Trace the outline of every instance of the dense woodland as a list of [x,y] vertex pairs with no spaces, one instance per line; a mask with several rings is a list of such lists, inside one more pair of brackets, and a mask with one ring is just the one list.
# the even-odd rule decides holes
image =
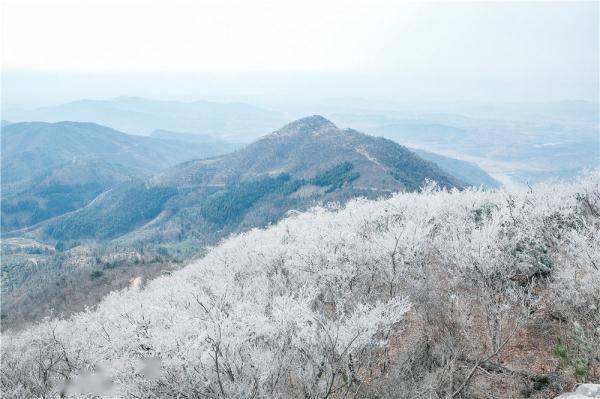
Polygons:
[[362,398],[426,398],[552,397],[580,381],[599,381],[600,373],[600,175],[597,171],[572,184],[539,185],[524,191],[441,190],[430,184],[419,193],[397,194],[383,201],[354,200],[343,207],[320,207],[292,216],[266,229],[252,231],[227,239],[201,259],[168,276],[109,295],[96,307],[65,320],[48,319],[24,331],[3,334],[1,385],[6,398],[104,395],[124,397],[231,398],[251,397]]

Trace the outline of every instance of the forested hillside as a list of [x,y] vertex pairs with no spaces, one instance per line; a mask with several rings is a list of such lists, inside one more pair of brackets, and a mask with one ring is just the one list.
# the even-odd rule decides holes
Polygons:
[[53,245],[76,246],[87,240],[119,240],[131,246],[161,243],[174,249],[176,257],[179,250],[173,243],[192,240],[196,249],[215,242],[233,232],[249,228],[264,226],[280,219],[290,209],[304,209],[318,203],[341,201],[360,196],[376,198],[398,191],[416,191],[428,178],[447,188],[467,185],[432,163],[424,160],[402,146],[391,141],[366,135],[349,129],[342,130],[320,116],[311,116],[291,123],[258,141],[232,153],[213,158],[193,160],[175,166],[155,175],[143,182],[135,181],[119,185],[99,197],[90,205],[49,221],[28,232],[26,236]]
[[[19,221],[38,222],[43,216],[47,219],[25,230],[5,234],[4,249],[2,321],[4,329],[42,318],[51,312],[70,313],[96,303],[112,289],[124,287],[142,265],[149,265],[142,274],[155,277],[159,264],[169,271],[173,262],[183,263],[231,234],[275,223],[291,211],[302,211],[318,204],[333,202],[344,203],[356,197],[376,198],[385,197],[399,191],[415,191],[429,179],[446,188],[463,187],[467,185],[433,163],[425,160],[406,148],[389,140],[370,136],[351,129],[341,129],[321,116],[310,116],[290,123],[257,141],[232,153],[181,163],[145,179],[133,177],[119,184],[102,188],[86,186],[91,194],[75,196],[77,186],[51,191],[22,191],[11,201],[3,201],[4,219],[14,227]],[[168,152],[168,147],[161,148],[156,142],[179,143],[192,149],[200,144],[143,137],[133,138],[141,141],[139,145],[130,145],[133,137],[92,124],[69,124],[75,131],[67,130],[71,135],[82,134],[80,127],[92,127],[105,132],[95,150],[110,159],[132,153],[129,162],[135,162],[138,157],[146,162],[161,161],[159,156],[143,155],[153,148]],[[88,143],[84,141],[58,147],[62,152]],[[52,207],[62,195],[62,207]],[[52,124],[53,131],[60,132],[60,124]],[[117,145],[113,142],[127,139],[126,143]],[[30,151],[36,156],[46,151]],[[148,149],[143,143],[155,146]]]
[[129,135],[94,123],[66,122],[51,123],[35,122],[22,122],[3,126],[1,135],[2,153],[2,233],[34,225],[43,221],[84,207],[100,194],[125,182],[145,178],[166,168],[188,160],[222,154],[234,150],[224,142],[206,136],[200,137],[193,143],[170,139],[153,138]]
[[600,284],[600,175],[597,171],[572,184],[541,185],[525,191],[439,190],[430,185],[420,193],[400,193],[381,201],[355,200],[342,207],[315,208],[306,213],[296,214],[264,230],[254,230],[226,240],[201,259],[168,276],[112,294],[96,308],[64,320],[46,320],[22,332],[3,334],[1,387],[6,397],[56,397],[66,395],[104,395],[122,397],[201,397],[448,398],[521,397],[550,398],[582,380],[592,381],[600,379]]

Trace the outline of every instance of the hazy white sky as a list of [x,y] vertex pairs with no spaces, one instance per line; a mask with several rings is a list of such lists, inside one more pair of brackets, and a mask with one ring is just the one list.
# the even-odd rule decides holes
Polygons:
[[[575,3],[537,2],[484,2],[474,3],[329,0],[309,1],[221,0],[2,0],[2,71],[33,71],[107,75],[230,76],[277,73],[293,78],[295,74],[317,74],[335,76],[360,76],[362,84],[372,77],[429,82],[432,99],[447,97],[447,92],[436,93],[436,88],[466,87],[465,97],[486,97],[477,87],[489,81],[498,89],[510,86],[523,91],[523,85],[530,85],[535,98],[595,98],[598,90],[598,2]],[[8,91],[17,90],[18,76],[5,73],[3,82]]]

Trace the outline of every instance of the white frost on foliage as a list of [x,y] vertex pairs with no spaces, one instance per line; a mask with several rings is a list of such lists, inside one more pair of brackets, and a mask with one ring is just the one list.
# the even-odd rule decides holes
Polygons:
[[[354,200],[343,208],[318,208],[289,218],[265,230],[254,230],[226,240],[198,261],[171,275],[152,280],[143,291],[129,290],[110,294],[97,308],[64,320],[48,320],[23,332],[2,337],[3,386],[7,395],[17,397],[58,395],[61,387],[100,366],[112,381],[111,393],[125,397],[259,397],[326,396],[328,392],[361,380],[378,350],[385,345],[410,307],[404,292],[399,292],[400,282],[418,274],[431,259],[442,262],[448,273],[514,274],[516,270],[526,273],[540,266],[540,261],[519,247],[535,248],[549,223],[580,223],[582,210],[576,195],[591,190],[598,193],[598,174],[591,174],[579,183],[537,187],[531,192],[439,191],[429,186],[420,194],[400,194],[382,201]],[[600,259],[598,230],[585,225],[554,238],[559,244],[553,259],[561,264],[556,273],[575,291],[587,283],[587,291],[568,299],[580,304],[597,294],[599,274],[586,259]],[[146,364],[159,364],[151,374],[143,371]],[[577,280],[567,265],[578,268]]]

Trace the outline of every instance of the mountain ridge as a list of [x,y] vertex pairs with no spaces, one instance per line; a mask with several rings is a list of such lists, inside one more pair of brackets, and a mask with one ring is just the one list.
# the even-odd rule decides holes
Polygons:
[[9,119],[15,121],[39,120],[49,122],[55,122],[63,120],[92,121],[129,133],[146,135],[157,129],[163,129],[175,131],[192,131],[224,138],[251,139],[257,137],[266,130],[273,129],[285,122],[285,118],[281,113],[244,103],[232,102],[194,101],[190,102],[163,100],[155,100],[138,97],[119,97],[110,99],[87,99],[74,101],[53,106],[27,110],[9,112]]
[[[176,165],[145,180],[144,185],[127,185],[115,190],[94,205],[95,213],[89,210],[53,220],[51,224],[37,232],[47,239],[79,239],[72,232],[82,232],[81,238],[119,238],[98,232],[116,222],[117,228],[109,230],[126,234],[135,231],[112,220],[97,219],[98,215],[108,214],[102,208],[112,209],[134,227],[164,214],[163,227],[178,219],[177,226],[185,225],[184,215],[192,211],[201,228],[190,226],[181,230],[183,237],[207,234],[205,230],[222,234],[235,231],[241,226],[262,226],[277,220],[290,209],[306,209],[314,204],[339,201],[344,202],[356,196],[375,198],[399,191],[415,191],[428,180],[436,181],[442,188],[462,188],[466,185],[432,163],[424,160],[404,147],[387,139],[374,137],[349,129],[341,130],[322,116],[312,116],[291,122],[280,129],[247,146],[232,153],[205,159],[193,160]],[[151,211],[145,212],[144,201],[139,202],[136,214],[147,216],[133,220],[125,216],[129,211],[119,208],[119,199],[140,196],[151,199],[152,193],[172,193],[156,202],[151,200]],[[225,226],[222,218],[213,218],[211,213],[222,214],[222,206],[233,206],[236,223],[229,223]],[[160,242],[164,240],[164,234],[158,232]],[[122,205],[130,208],[129,201]],[[302,194],[296,194],[302,188]]]
[[64,121],[56,123],[38,122],[20,122],[3,126],[1,135],[2,147],[2,232],[22,228],[79,208],[107,189],[131,180],[145,178],[165,168],[186,160],[227,152],[230,148],[219,146],[205,145],[200,142],[190,143],[173,140],[129,135],[95,123]]
[[[402,146],[390,140],[365,134],[352,129],[341,129],[320,116],[312,116],[289,123],[259,140],[231,153],[183,162],[148,177],[135,178],[112,187],[82,208],[44,221],[7,242],[6,272],[3,309],[10,313],[4,321],[9,324],[15,320],[14,312],[20,309],[28,315],[18,320],[35,320],[45,315],[45,308],[32,307],[38,297],[44,297],[47,304],[58,311],[71,312],[84,304],[92,305],[114,287],[122,287],[137,273],[154,276],[196,256],[228,236],[275,223],[293,211],[302,211],[319,205],[342,204],[359,197],[373,199],[388,197],[397,192],[416,191],[429,181],[436,182],[442,189],[463,188],[466,184]],[[92,274],[110,279],[110,285],[95,285],[89,279]],[[71,291],[71,296],[58,296],[57,292]],[[86,293],[83,298],[77,287],[85,287]],[[55,286],[64,288],[56,292]]]

